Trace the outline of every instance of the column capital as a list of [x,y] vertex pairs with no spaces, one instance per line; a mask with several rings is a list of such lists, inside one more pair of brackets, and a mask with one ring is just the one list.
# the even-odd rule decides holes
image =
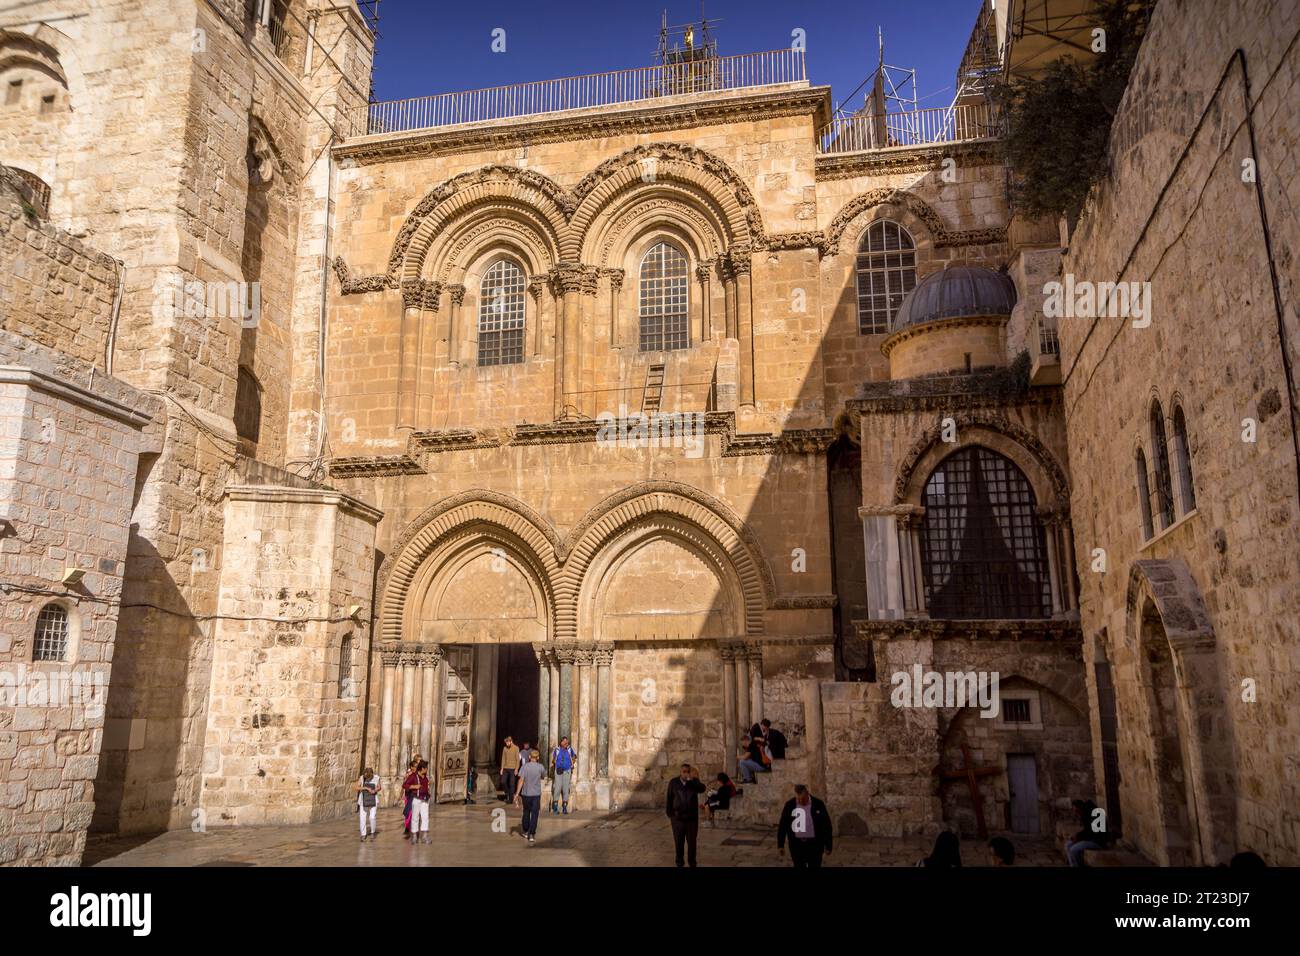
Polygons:
[[399,664],[403,653],[401,649],[396,647],[381,647],[380,652],[381,664],[385,667],[393,667]]
[[556,646],[553,651],[554,658],[561,664],[571,664],[575,662],[577,651],[577,646],[573,644]]
[[720,641],[719,646],[720,656],[724,662],[730,662],[735,661],[739,657],[743,657],[745,652],[743,642],[733,640],[731,641]]
[[408,309],[414,308],[438,311],[440,298],[444,283],[436,280],[418,278],[416,279],[403,279],[400,284],[400,288],[404,306]]
[[735,276],[749,275],[751,271],[751,265],[752,247],[746,243],[737,243],[727,251],[727,260]]
[[594,661],[597,666],[602,666],[606,667],[611,665],[615,654],[615,645],[611,642],[606,643],[596,643],[594,650]]
[[700,283],[707,284],[711,278],[713,270],[713,266],[708,262],[702,262],[696,266],[695,271],[696,278]]
[[550,274],[553,288],[563,295],[573,292],[590,295],[595,295],[597,291],[599,274],[597,269],[577,263],[559,263],[552,270]]
[[625,278],[625,270],[621,268],[611,268],[601,268],[601,274],[607,277],[613,290],[618,291],[621,287]]
[[745,657],[750,661],[756,661],[761,663],[763,658],[763,646],[762,642],[752,641],[747,641],[744,645],[743,650]]
[[421,651],[419,657],[421,666],[427,668],[435,668],[439,666],[441,662],[443,652],[441,647],[436,646],[431,648],[426,648]]
[[593,645],[583,645],[576,648],[574,652],[575,656],[573,661],[579,666],[589,666],[593,663],[595,652]]
[[452,305],[458,307],[462,305],[466,289],[465,285],[457,283],[458,284],[450,284],[446,286],[446,290],[449,294],[450,300]]

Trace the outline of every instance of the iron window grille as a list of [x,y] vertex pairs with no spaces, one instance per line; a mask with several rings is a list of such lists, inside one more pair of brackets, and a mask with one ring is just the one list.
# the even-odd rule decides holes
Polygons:
[[976,445],[950,455],[933,471],[923,491],[925,512],[921,528],[923,576],[927,608],[932,619],[1025,619],[1051,616],[1051,588],[1044,531],[1038,518],[1034,494],[1025,476],[1008,458]]
[[489,268],[480,286],[478,329],[478,365],[483,366],[518,364],[524,362],[525,296],[525,279],[523,271],[513,262],[503,259],[496,262]]
[[1140,447],[1135,454],[1135,465],[1138,487],[1138,493],[1141,510],[1144,539],[1150,539],[1154,534],[1154,528],[1151,503],[1150,486],[1145,455]]
[[893,318],[904,298],[916,285],[916,257],[914,241],[906,229],[893,221],[881,220],[870,225],[859,247],[856,264],[858,318],[860,335],[888,333]]
[[687,348],[689,344],[688,329],[688,266],[686,256],[669,243],[660,242],[648,251],[641,261],[639,278],[640,351],[661,351]]
[[67,609],[57,604],[47,604],[40,610],[36,623],[33,656],[34,661],[63,662],[67,660],[69,640],[69,619]]
[[1151,407],[1150,418],[1153,464],[1155,471],[1154,491],[1157,497],[1155,509],[1160,516],[1162,528],[1167,528],[1174,523],[1174,503],[1171,474],[1164,418],[1160,403],[1154,400]]
[[354,696],[352,679],[353,667],[353,636],[349,634],[343,637],[340,644],[338,682],[338,699],[348,699]]
[[1002,703],[1002,718],[1005,723],[1030,723],[1032,719],[1031,710],[1031,704],[1028,699],[1021,698],[1017,699],[1004,699]]

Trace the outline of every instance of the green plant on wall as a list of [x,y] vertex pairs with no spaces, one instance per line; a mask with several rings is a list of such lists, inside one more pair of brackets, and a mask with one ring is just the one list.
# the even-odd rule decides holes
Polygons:
[[1011,172],[1011,196],[1017,212],[1031,218],[1064,216],[1071,224],[1077,219],[1092,185],[1107,173],[1106,147],[1110,129],[1144,34],[1150,4],[1119,0],[1102,0],[1097,4],[1093,46],[1096,56],[1087,61],[1060,59],[1048,65],[1042,74],[1002,86],[997,93],[1005,118],[1004,153]]

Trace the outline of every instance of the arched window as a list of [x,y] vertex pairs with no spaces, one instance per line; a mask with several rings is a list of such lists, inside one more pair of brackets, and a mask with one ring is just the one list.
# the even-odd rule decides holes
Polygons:
[[69,616],[66,608],[56,603],[49,603],[44,606],[39,613],[36,623],[33,648],[33,661],[64,662],[68,660],[69,642]]
[[893,221],[881,220],[871,224],[862,239],[858,252],[856,266],[859,334],[878,334],[888,332],[894,315],[905,296],[916,284],[916,257],[914,241],[906,229]]
[[338,681],[338,699],[349,699],[356,696],[352,675],[353,671],[353,635],[349,633],[344,635],[340,643]]
[[525,277],[522,269],[511,260],[501,259],[492,264],[485,274],[480,287],[478,329],[478,365],[485,366],[523,363],[525,318]]
[[950,455],[936,468],[925,485],[923,500],[925,511],[921,530],[923,571],[926,603],[930,616],[937,619],[987,619],[1042,618],[1051,614],[1051,584],[1044,531],[1037,515],[1036,500],[1028,480],[1012,461],[988,449],[974,445]]
[[1151,406],[1150,415],[1151,440],[1155,481],[1156,509],[1160,517],[1162,529],[1170,526],[1174,520],[1174,502],[1172,488],[1172,481],[1164,417],[1159,401],[1154,399]]
[[650,249],[641,260],[639,277],[640,349],[645,352],[688,348],[689,343],[688,330],[688,264],[685,255],[674,246],[665,242],[660,242]]
[[1182,406],[1178,404],[1175,408],[1173,421],[1175,461],[1178,472],[1181,507],[1183,514],[1189,514],[1196,506],[1194,484],[1190,456],[1190,449],[1184,412]]
[[1144,540],[1152,537],[1154,533],[1149,483],[1146,459],[1143,449],[1139,448],[1135,454],[1135,465],[1139,498],[1142,518]]

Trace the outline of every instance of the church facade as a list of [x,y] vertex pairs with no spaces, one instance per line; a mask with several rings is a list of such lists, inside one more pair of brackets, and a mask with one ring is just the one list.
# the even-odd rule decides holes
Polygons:
[[[1279,364],[1255,370],[1273,468],[1255,479],[1269,496],[1268,580],[1226,570],[1197,556],[1221,543],[1194,515],[1241,509],[1219,480],[1215,439],[1191,403],[1213,363],[1202,351],[1168,364],[1159,443],[1136,427],[1113,456],[1110,406],[1156,387],[1136,381],[1161,361],[1095,353],[1090,332],[1052,317],[1047,286],[1066,272],[1115,278],[1116,235],[1100,227],[1137,177],[1117,177],[1074,235],[1012,214],[991,104],[974,96],[905,127],[868,116],[836,119],[800,48],[617,73],[635,97],[570,80],[521,86],[522,108],[485,107],[470,94],[366,106],[373,35],[363,8],[295,0],[156,11],[154,41],[191,44],[158,128],[138,132],[109,181],[137,184],[145,214],[127,215],[89,162],[123,120],[94,33],[124,15],[107,2],[71,25],[4,35],[3,75],[21,90],[0,124],[8,215],[2,250],[16,273],[0,340],[14,474],[0,557],[7,587],[2,650],[26,672],[85,676],[102,694],[58,708],[17,700],[0,707],[0,862],[77,862],[88,833],[322,821],[348,813],[360,767],[399,777],[413,752],[429,757],[439,801],[491,790],[504,735],[547,751],[566,736],[578,752],[572,804],[584,812],[656,807],[681,763],[734,774],[741,736],[766,716],[790,738],[789,755],[734,804],[736,822],[770,826],[794,781],[824,796],[840,830],[877,835],[1073,832],[1072,798],[1096,799],[1121,837],[1159,862],[1218,862],[1245,845],[1295,863],[1293,719],[1278,702],[1294,620],[1296,475],[1285,455],[1295,397]],[[1237,710],[1238,652],[1261,666],[1250,671],[1262,708]],[[1163,96],[1148,42],[1130,98]],[[33,111],[64,139],[47,158],[24,133]],[[72,504],[59,475],[108,457]],[[1150,29],[1179,38],[1183,15],[1162,4]],[[1240,616],[1265,605],[1277,611],[1264,635]],[[1008,27],[983,14],[976,25],[1011,50]],[[1133,471],[1131,444],[1165,469]],[[1295,216],[1274,215],[1279,237],[1295,238]],[[1134,488],[1104,487],[1117,474],[1141,476]],[[78,527],[47,520],[62,506]]]

